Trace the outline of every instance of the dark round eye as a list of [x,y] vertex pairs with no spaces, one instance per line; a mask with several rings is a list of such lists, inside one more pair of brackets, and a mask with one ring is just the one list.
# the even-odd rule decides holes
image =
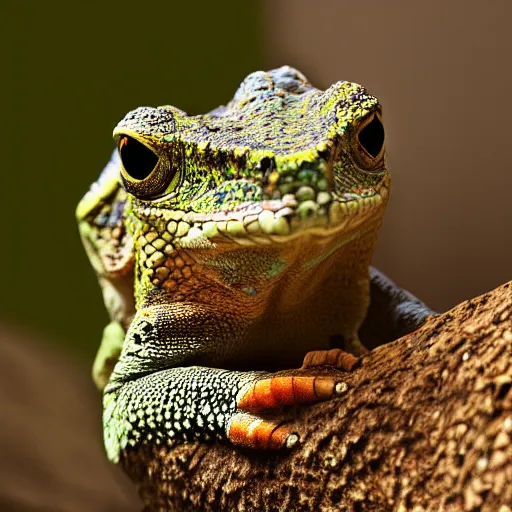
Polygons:
[[120,176],[124,187],[128,193],[143,199],[152,199],[171,192],[178,186],[181,175],[179,165],[181,154],[175,151],[175,158],[172,162],[169,157],[173,155],[163,150],[157,154],[144,144],[131,136],[122,133],[115,135],[121,160]]
[[119,146],[119,151],[123,166],[127,174],[132,178],[136,180],[143,180],[151,174],[155,168],[158,162],[158,157],[148,148],[143,144],[128,136],[124,136],[120,139]]
[[362,127],[358,134],[358,140],[362,147],[371,157],[376,158],[381,153],[384,143],[384,128],[381,121],[377,115],[373,115],[372,119]]

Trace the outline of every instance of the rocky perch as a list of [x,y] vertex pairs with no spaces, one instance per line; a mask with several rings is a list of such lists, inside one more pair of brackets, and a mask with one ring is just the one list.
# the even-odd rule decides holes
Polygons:
[[341,396],[327,402],[291,411],[301,437],[301,444],[290,452],[266,453],[235,449],[223,444],[190,443],[173,448],[142,449],[132,453],[123,461],[125,469],[137,485],[147,511],[180,510],[262,510],[427,511],[431,510],[512,512],[512,282],[466,302],[439,316],[430,318],[420,330],[372,350],[355,371],[339,374],[347,389]]

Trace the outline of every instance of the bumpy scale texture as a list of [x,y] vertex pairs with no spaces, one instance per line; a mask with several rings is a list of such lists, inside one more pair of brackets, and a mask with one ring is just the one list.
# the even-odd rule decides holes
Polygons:
[[325,398],[335,393],[335,381],[306,378],[302,380],[273,379],[272,371],[299,366],[308,351],[328,349],[335,334],[355,353],[364,351],[357,334],[368,309],[370,280],[368,270],[389,190],[389,176],[384,157],[384,135],[379,102],[360,85],[341,81],[322,92],[312,86],[301,73],[287,66],[268,72],[249,74],[228,104],[204,115],[190,116],[172,106],[142,107],[128,114],[113,131],[117,149],[98,180],[79,204],[77,214],[82,240],[99,279],[111,323],[105,329],[93,372],[96,384],[104,391],[104,426],[107,454],[115,462],[128,450],[142,444],[171,444],[192,438],[226,438],[249,447],[291,445],[298,436],[281,428],[281,420],[266,420],[263,413],[282,404],[304,403]]

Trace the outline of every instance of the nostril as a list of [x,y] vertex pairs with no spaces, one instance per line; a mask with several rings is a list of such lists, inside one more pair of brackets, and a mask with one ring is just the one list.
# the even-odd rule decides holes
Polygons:
[[119,144],[119,151],[123,166],[127,174],[132,178],[136,180],[143,180],[151,174],[158,162],[158,157],[148,148],[143,144],[131,137],[125,135],[121,137]]

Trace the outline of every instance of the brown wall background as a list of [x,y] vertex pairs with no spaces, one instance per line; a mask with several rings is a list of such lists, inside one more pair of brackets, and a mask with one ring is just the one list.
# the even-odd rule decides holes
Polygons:
[[285,64],[299,67],[316,86],[324,88],[341,79],[359,82],[380,98],[384,111],[388,156],[393,178],[393,189],[375,260],[376,265],[435,308],[444,310],[464,299],[484,292],[512,278],[511,252],[512,194],[512,35],[511,30],[512,2],[505,0],[482,1],[472,0],[360,0],[353,2],[334,0],[264,0],[266,66],[270,68]]

